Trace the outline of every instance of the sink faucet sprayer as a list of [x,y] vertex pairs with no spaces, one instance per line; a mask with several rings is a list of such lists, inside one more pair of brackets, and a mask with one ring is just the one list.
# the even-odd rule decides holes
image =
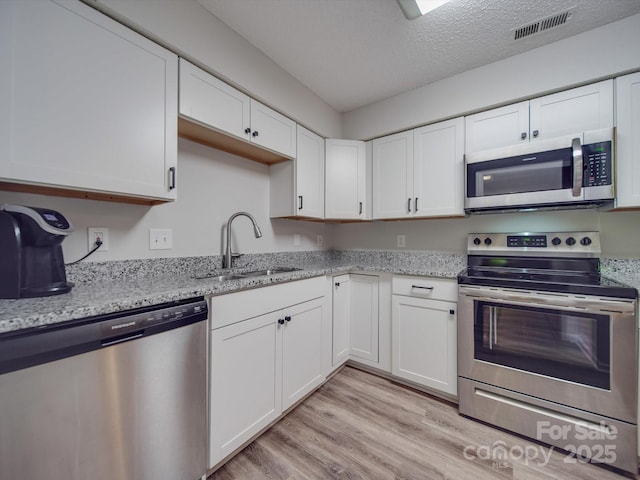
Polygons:
[[251,221],[253,225],[254,233],[256,238],[262,237],[262,233],[254,217],[250,214],[246,212],[239,212],[232,214],[227,223],[226,230],[226,247],[225,254],[223,260],[223,268],[232,268],[233,264],[233,258],[241,255],[238,253],[232,253],[231,248],[231,226],[234,219],[239,216],[244,216],[248,217]]

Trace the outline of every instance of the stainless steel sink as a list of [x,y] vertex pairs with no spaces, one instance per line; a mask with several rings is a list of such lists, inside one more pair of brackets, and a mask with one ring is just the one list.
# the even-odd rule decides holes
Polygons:
[[236,280],[251,277],[266,276],[275,275],[273,274],[292,272],[301,270],[300,268],[288,267],[273,267],[271,268],[240,273],[236,273],[220,274],[220,272],[211,272],[202,274],[194,275],[193,278],[198,279],[206,279],[212,281],[216,281],[220,282],[232,280]]
[[267,276],[276,274],[281,273],[285,273],[302,270],[300,268],[286,267],[274,267],[272,268],[243,273],[243,275],[247,277],[262,276]]
[[213,281],[220,281],[218,282],[240,279],[245,278],[245,275],[239,274],[232,274],[220,275],[216,273],[210,273],[208,274],[196,275],[192,278],[201,279],[205,279]]

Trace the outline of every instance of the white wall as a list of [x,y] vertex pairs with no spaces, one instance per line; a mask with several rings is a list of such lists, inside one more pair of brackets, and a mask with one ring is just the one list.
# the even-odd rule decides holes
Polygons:
[[343,138],[365,140],[447,118],[477,111],[577,85],[587,83],[640,68],[640,14],[583,33],[434,83],[343,114]]
[[252,96],[321,135],[326,137],[341,138],[341,115],[310,90],[194,0],[83,0],[88,4],[106,12],[138,30],[142,30],[149,37],[204,68]]
[[[179,145],[178,201],[151,207],[117,203],[13,193],[0,191],[0,203],[13,203],[51,208],[59,211],[72,222],[76,231],[63,241],[64,260],[68,262],[84,256],[88,248],[87,227],[109,227],[110,251],[94,253],[87,261],[113,260],[140,258],[217,255],[223,252],[223,228],[232,213],[243,210],[253,214],[262,230],[263,238],[255,239],[249,219],[241,217],[234,220],[232,242],[234,252],[253,253],[316,249],[317,234],[324,234],[325,246],[330,242],[329,234],[333,226],[317,223],[269,218],[269,167],[249,160],[181,139]],[[172,228],[174,248],[170,250],[148,250],[149,228]],[[301,246],[293,246],[294,233],[300,234]]]
[[532,212],[513,214],[474,215],[464,218],[380,222],[336,225],[331,235],[333,248],[345,249],[402,250],[396,247],[396,235],[402,234],[406,235],[406,250],[427,250],[466,254],[467,233],[498,232],[525,232],[600,231],[603,257],[640,258],[640,212],[600,212],[593,210],[569,210],[554,212]]

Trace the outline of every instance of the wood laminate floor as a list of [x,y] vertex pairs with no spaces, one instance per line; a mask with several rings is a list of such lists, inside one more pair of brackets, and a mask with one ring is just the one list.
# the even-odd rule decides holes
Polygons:
[[[212,475],[209,480],[307,479],[418,480],[426,479],[479,480],[511,479],[518,480],[621,480],[625,477],[611,470],[590,464],[565,462],[567,454],[460,416],[456,406],[351,367],[345,367],[312,395]],[[501,460],[500,453],[505,454],[507,459]]]

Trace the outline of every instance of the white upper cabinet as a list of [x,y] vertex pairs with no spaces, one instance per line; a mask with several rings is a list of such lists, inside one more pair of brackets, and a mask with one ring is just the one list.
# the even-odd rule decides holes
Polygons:
[[580,133],[585,131],[613,127],[613,80],[605,81],[576,88],[468,116],[465,119],[465,151],[468,153],[533,141]]
[[180,59],[180,83],[179,114],[183,116],[194,120],[210,127],[246,140],[250,139],[251,112],[250,97],[183,59]]
[[629,208],[640,207],[640,72],[616,78],[616,120],[617,124],[616,133],[617,146],[616,151],[616,200],[615,207],[620,208]]
[[323,138],[299,125],[297,125],[297,155],[295,160],[278,163],[270,166],[270,217],[287,217],[324,218],[325,189],[325,144]]
[[0,121],[0,180],[40,188],[43,194],[55,189],[58,193],[92,198],[152,202],[176,199],[177,125],[177,56],[81,2],[33,0],[0,2]]
[[465,117],[465,149],[467,153],[486,150],[515,144],[522,142],[528,142],[529,134],[529,101],[519,103],[481,112]]
[[406,131],[373,140],[373,219],[398,218],[408,217],[412,210],[411,204],[413,195],[413,131]]
[[459,216],[464,215],[464,196],[463,192],[464,174],[464,119],[460,117],[451,120],[427,126],[414,130],[414,215],[422,217],[449,216]]
[[253,99],[210,74],[180,58],[180,98],[179,113],[183,120],[180,123],[180,135],[224,150],[251,158],[264,163],[273,163],[296,157],[296,123],[283,115]]
[[462,117],[378,139],[373,141],[373,219],[410,218],[421,218],[463,215],[463,192],[464,172],[463,163],[464,121]]
[[268,149],[292,158],[296,156],[296,123],[290,119],[268,107],[252,99],[251,102],[251,141],[256,144]]
[[359,141],[332,139],[326,139],[325,169],[326,173],[325,204],[325,217],[329,219],[346,219],[361,220],[366,218],[367,204],[367,176],[366,147],[365,142]]

